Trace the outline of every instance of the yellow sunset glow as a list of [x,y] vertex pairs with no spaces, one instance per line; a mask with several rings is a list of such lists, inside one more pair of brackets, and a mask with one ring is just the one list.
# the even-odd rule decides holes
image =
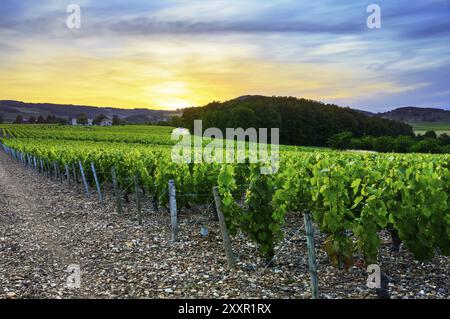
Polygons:
[[448,22],[448,1],[439,0],[428,6],[411,5],[416,8],[400,15],[404,4],[386,3],[383,12],[390,12],[390,21],[380,29],[364,28],[369,16],[364,7],[354,1],[336,1],[332,4],[289,0],[260,1],[256,0],[190,1],[137,0],[133,1],[78,0],[80,28],[72,28],[67,22],[75,13],[69,15],[65,1],[9,1],[0,6],[0,100],[7,100],[131,108],[174,109],[205,105],[213,101],[224,101],[244,95],[292,96],[373,111],[380,111],[407,105],[437,107],[448,104],[448,90],[449,48],[443,31],[434,27]]
[[46,47],[40,46],[39,42],[28,43],[29,50],[10,58],[10,63],[6,62],[0,74],[0,90],[4,99],[13,99],[31,102],[41,102],[134,108],[173,109],[204,105],[212,101],[221,101],[248,94],[275,95],[291,95],[320,100],[325,99],[353,99],[379,91],[401,91],[406,88],[383,82],[364,83],[365,72],[324,64],[283,62],[271,61],[255,58],[251,46],[242,45],[238,48],[230,48],[228,44],[184,42],[180,45],[160,39],[144,43],[131,41],[125,46],[126,50],[111,51],[114,53],[94,52],[55,45]]
[[[227,66],[223,64],[221,72],[200,71],[187,65],[174,66],[178,71],[163,75],[157,66],[138,63],[134,61],[88,61],[81,60],[75,64],[66,64],[63,57],[59,62],[54,60],[51,67],[46,67],[44,71],[24,63],[10,73],[3,73],[0,87],[2,92],[7,94],[6,98],[35,102],[45,102],[120,107],[146,107],[160,109],[173,109],[203,105],[214,100],[224,100],[247,94],[284,95],[297,95],[315,99],[352,97],[369,92],[375,88],[371,86],[365,87],[363,83],[353,84],[349,80],[348,89],[342,89],[343,79],[339,80],[339,76],[328,71],[326,77],[315,71],[313,66],[273,66],[269,67],[255,63],[240,67],[238,74],[226,70]],[[296,71],[304,75],[300,77],[295,76]],[[378,88],[388,88],[387,85],[379,85]]]

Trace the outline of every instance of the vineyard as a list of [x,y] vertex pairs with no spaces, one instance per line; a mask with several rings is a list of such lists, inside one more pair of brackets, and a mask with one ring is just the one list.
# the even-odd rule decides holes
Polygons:
[[[437,255],[450,256],[450,155],[341,152],[297,147],[281,147],[279,169],[276,174],[261,175],[261,164],[193,163],[176,163],[170,160],[172,147],[176,142],[170,138],[171,127],[130,126],[105,128],[84,128],[46,125],[1,125],[0,140],[4,151],[12,158],[46,175],[74,184],[85,181],[85,191],[96,189],[102,202],[102,189],[113,184],[118,211],[122,200],[129,198],[148,199],[158,210],[169,206],[169,181],[174,181],[178,209],[207,205],[214,200],[213,188],[217,187],[227,228],[232,236],[243,234],[257,246],[260,256],[269,263],[276,259],[277,247],[287,238],[284,229],[287,214],[301,215],[311,212],[314,224],[325,237],[323,247],[335,268],[346,270],[354,266],[357,256],[362,256],[365,265],[376,264],[380,257],[381,231],[387,231],[391,236],[394,250],[398,250],[401,243],[419,262],[430,261]],[[140,207],[136,218],[142,223]]]

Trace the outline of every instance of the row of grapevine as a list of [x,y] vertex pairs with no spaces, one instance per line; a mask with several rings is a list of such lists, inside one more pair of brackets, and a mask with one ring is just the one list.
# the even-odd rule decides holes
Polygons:
[[225,218],[231,233],[242,231],[258,244],[261,254],[269,259],[273,257],[275,246],[284,237],[283,226],[287,211],[299,212],[311,211],[318,226],[327,236],[324,247],[333,263],[347,267],[352,265],[355,251],[361,253],[369,264],[376,261],[380,244],[379,230],[387,228],[394,229],[409,250],[420,260],[429,260],[437,251],[450,256],[450,155],[402,154],[364,154],[340,152],[282,152],[280,170],[276,175],[262,175],[259,164],[222,164],[218,163],[184,164],[175,163],[170,160],[170,146],[156,145],[75,141],[76,137],[68,140],[35,139],[19,138],[1,140],[4,145],[16,150],[62,166],[67,165],[72,166],[80,161],[85,165],[95,162],[100,182],[107,182],[112,167],[116,168],[119,185],[125,190],[131,176],[138,175],[143,187],[163,204],[167,203],[167,186],[170,179],[174,179],[178,193],[186,195],[179,198],[180,207],[189,203],[208,203],[212,198],[211,188],[217,185],[222,198]]
[[109,142],[119,142],[136,143],[154,145],[172,145],[176,143],[170,139],[171,128],[167,127],[130,126],[127,126],[125,130],[123,127],[75,127],[60,125],[12,125],[4,124],[2,128],[8,130],[12,133],[12,137],[25,138],[53,139],[60,140],[88,141]]

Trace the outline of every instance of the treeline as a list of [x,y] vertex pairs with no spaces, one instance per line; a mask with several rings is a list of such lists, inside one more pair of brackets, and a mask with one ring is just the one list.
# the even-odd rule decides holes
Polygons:
[[[36,117],[31,115],[28,119],[24,119],[22,115],[17,115],[16,119],[14,120],[13,124],[70,124],[70,119],[66,118],[57,117],[53,115],[49,115],[46,117],[40,116]],[[88,115],[84,114],[78,114],[76,118],[77,119],[77,123],[83,125],[87,125],[89,121]],[[92,125],[100,125],[102,121],[108,118],[108,116],[104,114],[98,114],[92,121]],[[125,124],[118,117],[117,115],[114,115],[112,119],[112,125],[116,125]],[[0,124],[3,123],[3,117],[0,113]]]
[[445,133],[439,136],[433,131],[428,131],[423,135],[419,135],[414,137],[408,136],[400,136],[396,137],[386,136],[375,137],[371,136],[367,136],[355,138],[351,132],[344,132],[334,135],[329,139],[328,146],[334,149],[347,150],[347,149],[364,150],[383,152],[410,153],[410,152],[423,153],[450,153],[450,136]]
[[32,124],[66,124],[69,120],[65,118],[61,118],[51,115],[49,115],[46,117],[41,116],[41,115],[37,117],[31,116],[26,120],[24,119],[22,115],[17,115],[16,120],[15,118],[14,124],[25,124],[23,123]]
[[330,138],[337,133],[346,132],[351,132],[353,137],[372,136],[397,136],[402,135],[413,136],[413,130],[409,125],[394,121],[366,115],[361,112],[347,108],[343,108],[336,105],[320,103],[316,101],[291,97],[279,97],[247,96],[224,102],[213,102],[203,107],[185,109],[181,118],[173,120],[171,125],[187,127],[192,133],[195,120],[202,120],[204,130],[210,127],[215,127],[220,129],[224,132],[226,128],[234,128],[241,127],[245,129],[252,127],[257,128],[280,128],[280,143],[291,145],[327,146]]

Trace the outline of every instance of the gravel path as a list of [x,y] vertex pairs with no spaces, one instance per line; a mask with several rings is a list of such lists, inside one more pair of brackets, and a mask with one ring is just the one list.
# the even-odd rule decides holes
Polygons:
[[[233,239],[233,246],[239,262],[236,271],[227,271],[218,223],[210,219],[212,213],[201,214],[206,207],[180,212],[180,224],[179,243],[170,243],[169,215],[165,212],[153,212],[146,208],[143,226],[137,225],[134,206],[125,206],[125,214],[120,216],[116,213],[113,200],[107,192],[104,207],[98,204],[93,195],[91,199],[86,199],[80,186],[75,188],[47,178],[12,161],[0,151],[0,298],[247,298],[310,298],[304,231],[298,232],[279,254],[274,268],[266,268],[256,252],[256,247],[242,236]],[[394,257],[388,251],[389,242],[387,238],[381,250],[380,266],[391,278],[390,291],[393,298],[449,298],[449,258],[438,256],[430,263],[421,264],[413,261],[408,253],[404,251]],[[341,271],[331,266],[322,250],[318,248],[319,272],[319,290],[323,298],[376,298],[376,292],[366,287],[367,274],[363,268],[354,267],[348,272]],[[68,265],[79,265],[81,272],[81,288],[67,287]],[[288,218],[286,231],[292,235],[302,226],[300,218],[294,214]],[[200,235],[199,219],[209,227],[209,234],[206,238]],[[317,239],[319,247],[323,238],[319,233]]]

